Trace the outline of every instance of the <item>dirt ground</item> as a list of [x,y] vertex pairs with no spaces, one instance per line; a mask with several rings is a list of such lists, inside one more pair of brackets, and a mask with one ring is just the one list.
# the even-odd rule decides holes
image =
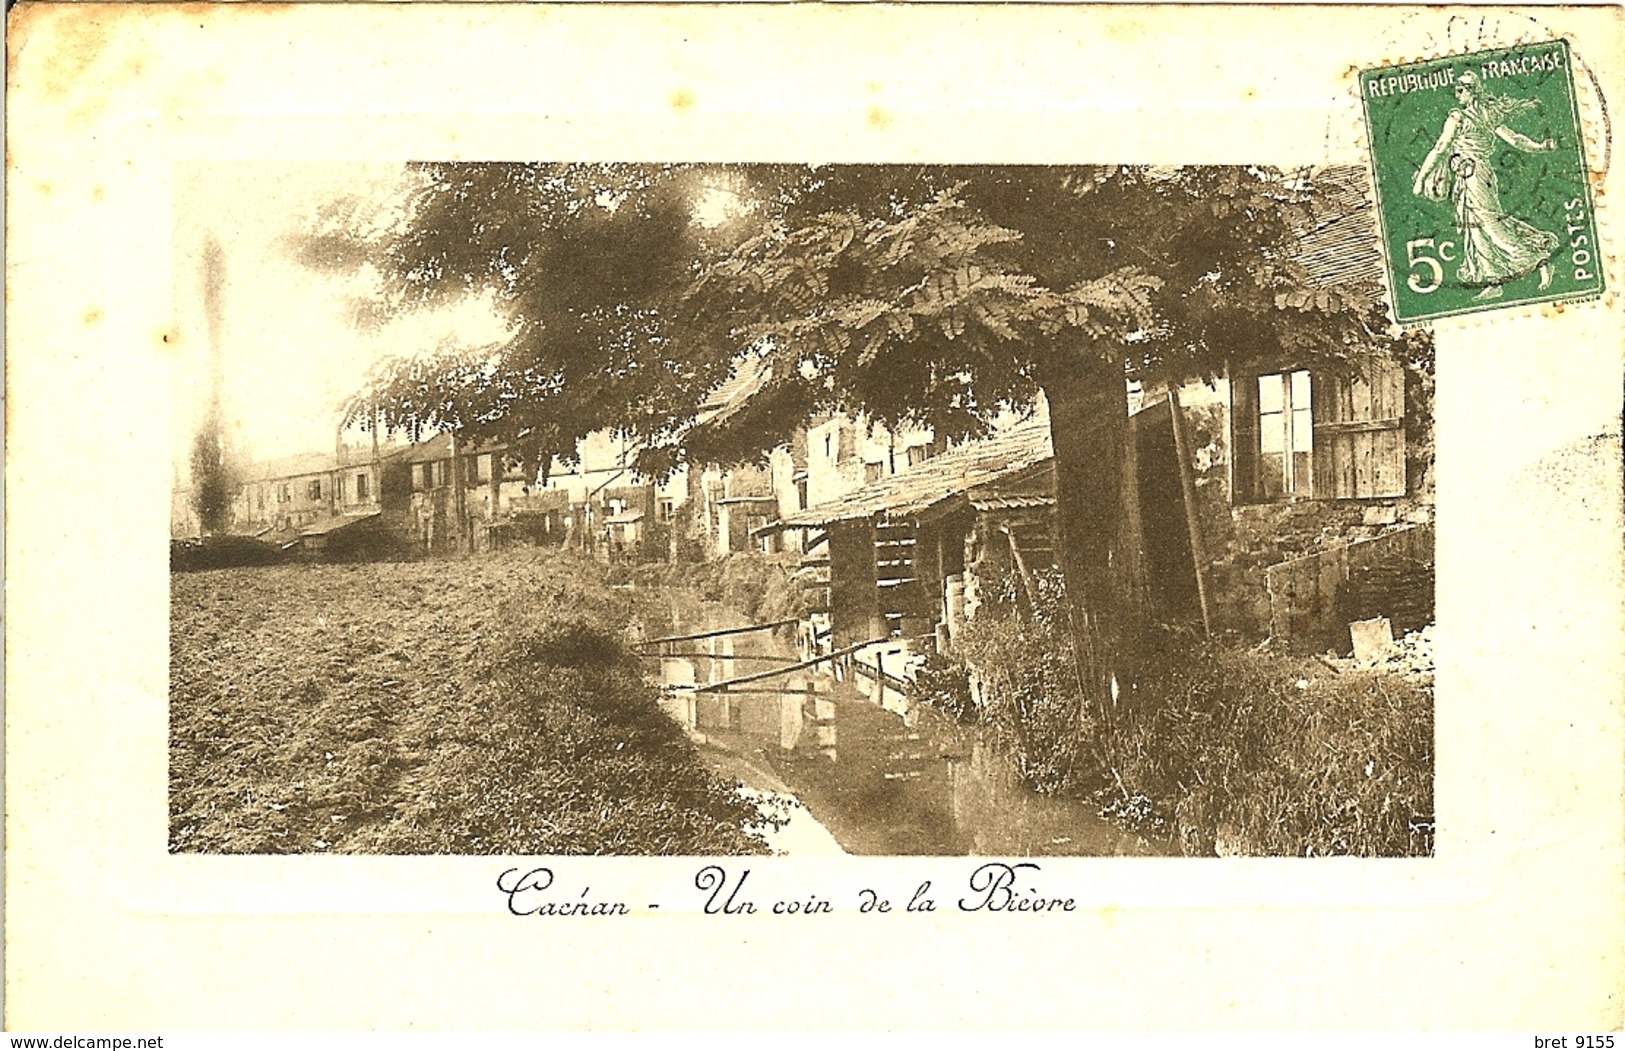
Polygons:
[[709,774],[677,727],[663,717],[619,635],[631,619],[626,597],[605,587],[598,567],[560,555],[526,550],[481,560],[259,567],[171,575],[170,842],[171,851],[425,853],[739,853],[763,849],[750,828],[757,814],[728,784]]

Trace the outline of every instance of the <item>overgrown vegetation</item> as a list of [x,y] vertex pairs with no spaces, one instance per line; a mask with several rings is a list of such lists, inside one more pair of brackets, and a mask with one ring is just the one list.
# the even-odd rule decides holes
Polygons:
[[228,535],[183,539],[172,539],[170,545],[170,571],[175,572],[187,572],[235,567],[272,565],[287,560],[277,548],[253,538]]
[[709,775],[683,731],[664,715],[621,635],[629,620],[622,596],[604,587],[601,566],[563,554],[522,549],[485,559],[366,566],[308,565],[195,573],[171,577],[170,850],[247,853],[330,851],[370,853],[717,854],[761,852],[766,817],[731,785]]
[[1052,793],[1074,789],[1088,782],[1088,769],[1080,766],[1084,745],[1097,737],[1097,725],[1078,680],[1057,573],[1035,576],[1036,604],[1025,604],[1014,577],[1005,577],[984,599],[992,607],[963,631],[955,647],[969,668],[976,669],[969,690],[982,719],[1010,750],[1021,775],[1038,791]]
[[1095,796],[1106,815],[1150,832],[1168,834],[1188,854],[1396,856],[1432,853],[1433,760],[1431,683],[1410,677],[1354,669],[1339,673],[1323,664],[1181,636],[1155,639],[1137,686],[1122,690],[1106,712],[1087,706],[1071,672],[1070,634],[1056,626],[1063,609],[1054,578],[1041,581],[1030,604],[1008,583],[994,590],[992,610],[970,623],[956,644],[957,668],[938,665],[923,679],[927,700],[962,717],[977,717],[999,734],[1026,780],[1039,791]]

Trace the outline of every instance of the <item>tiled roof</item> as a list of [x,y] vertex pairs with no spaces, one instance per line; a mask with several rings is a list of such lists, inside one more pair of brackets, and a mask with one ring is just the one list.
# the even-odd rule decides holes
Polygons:
[[978,491],[969,496],[970,505],[978,511],[1026,509],[1053,506],[1056,500],[1052,494],[1010,494],[1000,493],[996,489],[985,494]]
[[931,459],[893,475],[887,476],[837,499],[784,516],[784,526],[812,526],[871,517],[879,513],[914,514],[950,497],[1026,470],[1052,456],[1049,421],[1041,415],[1009,427],[986,438],[956,446]]
[[1314,176],[1316,221],[1300,238],[1298,258],[1308,271],[1312,281],[1323,288],[1341,285],[1377,285],[1381,278],[1383,266],[1380,250],[1380,236],[1371,199],[1368,179],[1363,170],[1350,166],[1335,166],[1320,171]]
[[[451,435],[444,433],[438,433],[393,455],[399,455],[405,463],[418,463],[451,459]],[[506,449],[506,445],[501,443],[487,443],[471,444],[466,442],[460,451],[462,455],[481,455]]]
[[[322,474],[337,470],[366,465],[372,461],[370,452],[355,451],[342,465],[333,453],[303,453],[250,464],[241,474],[243,482],[259,482]],[[382,461],[400,460],[407,463],[417,463],[450,459],[451,438],[448,434],[439,433],[410,446],[381,449],[379,457]],[[478,455],[506,449],[505,445],[488,443],[463,449],[465,455]]]
[[695,426],[702,426],[724,420],[736,412],[767,383],[771,376],[771,366],[759,355],[752,353],[738,357],[728,378],[708,396],[696,415]]
[[449,434],[438,433],[428,438],[411,445],[401,453],[402,461],[408,463],[421,463],[450,458],[451,439]]

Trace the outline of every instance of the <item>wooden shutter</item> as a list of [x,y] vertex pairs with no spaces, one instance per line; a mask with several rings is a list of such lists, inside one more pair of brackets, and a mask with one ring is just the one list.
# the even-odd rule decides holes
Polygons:
[[1368,365],[1365,375],[1338,376],[1318,373],[1313,377],[1314,453],[1314,496],[1321,498],[1344,499],[1404,496],[1406,489],[1404,422],[1404,373],[1398,363],[1383,359]]
[[1231,500],[1233,504],[1253,503],[1257,500],[1257,465],[1260,448],[1258,430],[1257,376],[1250,372],[1230,375],[1230,430]]

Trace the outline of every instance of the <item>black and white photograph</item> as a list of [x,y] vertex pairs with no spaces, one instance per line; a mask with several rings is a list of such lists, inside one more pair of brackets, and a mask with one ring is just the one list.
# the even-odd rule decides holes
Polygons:
[[[1384,5],[19,3],[8,12],[6,304],[5,1027],[51,1046],[223,1047],[324,1030],[367,1041],[642,1030],[1204,1033],[1504,1032],[1508,1046],[1603,1051],[1625,1004],[1624,318],[1613,114],[1625,96],[1625,25],[1612,8],[1413,8]],[[1555,300],[1509,254],[1507,295],[1410,323],[1394,303],[1495,254],[1523,202],[1538,200]],[[1469,108],[1522,98],[1505,137]]]
[[179,180],[175,271],[182,329],[171,544],[170,850],[257,853],[1112,855],[1426,856],[1434,827],[1432,337],[1388,330],[1369,186],[1358,168],[969,166],[426,162],[394,171],[201,166]]

